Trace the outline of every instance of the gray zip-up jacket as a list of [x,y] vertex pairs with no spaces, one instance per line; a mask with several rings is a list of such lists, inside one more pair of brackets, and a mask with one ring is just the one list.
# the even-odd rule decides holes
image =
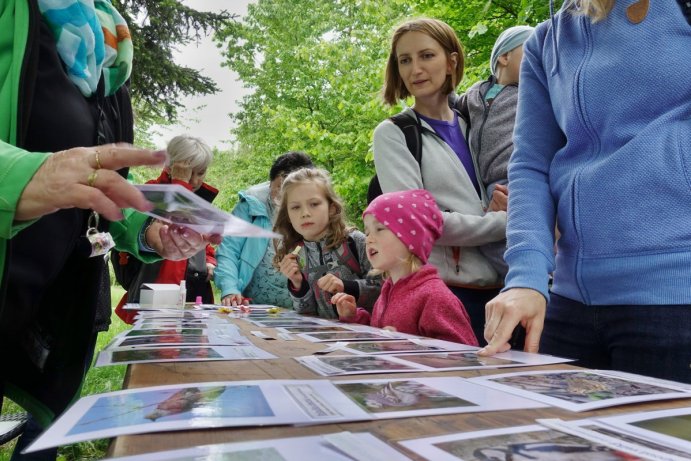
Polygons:
[[[429,262],[437,267],[442,278],[448,285],[474,287],[501,286],[501,280],[491,263],[479,251],[478,246],[505,239],[506,212],[484,212],[488,203],[483,184],[480,177],[482,199],[478,196],[469,176],[455,152],[422,120],[422,158],[420,166],[408,149],[403,132],[387,118],[375,129],[373,146],[376,171],[383,192],[423,188],[431,192],[444,216],[443,233],[433,249]],[[459,247],[458,268],[453,253],[453,247]],[[417,117],[412,109],[407,109],[403,111],[410,117]],[[465,122],[459,118],[460,130],[465,133]]]
[[317,281],[328,273],[334,274],[344,282],[344,291],[356,297],[357,305],[371,311],[380,293],[382,281],[380,276],[374,277],[367,277],[372,268],[370,263],[366,256],[365,235],[357,230],[353,230],[348,236],[353,242],[358,255],[352,255],[351,246],[347,241],[340,247],[325,251],[326,240],[322,240],[318,242],[304,241],[299,257],[304,266],[302,269],[305,279],[300,290],[295,291],[291,289],[290,293],[293,300],[293,306],[296,313],[317,315],[322,318],[338,319],[337,311],[330,301],[332,294],[322,291],[317,285]]
[[469,88],[466,93],[459,96],[456,107],[461,112],[468,115],[472,123],[469,131],[468,140],[470,150],[476,158],[480,176],[486,186],[501,180],[506,180],[508,162],[513,149],[512,137],[514,128],[518,96],[518,84],[506,85],[495,97],[490,106],[484,99],[485,94],[497,80],[492,76],[489,80],[478,82]]

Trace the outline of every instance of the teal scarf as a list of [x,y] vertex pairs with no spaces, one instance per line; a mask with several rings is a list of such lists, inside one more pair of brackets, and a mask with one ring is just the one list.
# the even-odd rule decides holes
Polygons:
[[126,22],[112,5],[110,0],[38,0],[39,7],[44,19],[50,26],[56,41],[58,53],[66,68],[69,78],[85,97],[92,96],[96,91],[101,75],[104,75],[105,95],[112,95],[129,77],[132,69],[133,45]]

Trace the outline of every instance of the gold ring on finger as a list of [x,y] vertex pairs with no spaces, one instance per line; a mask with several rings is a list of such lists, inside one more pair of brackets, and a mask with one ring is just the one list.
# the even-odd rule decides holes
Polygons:
[[96,180],[97,180],[98,170],[93,170],[89,175],[87,179],[87,185],[90,187],[94,187]]
[[95,151],[95,170],[102,169],[102,168],[99,157],[99,152],[97,151]]

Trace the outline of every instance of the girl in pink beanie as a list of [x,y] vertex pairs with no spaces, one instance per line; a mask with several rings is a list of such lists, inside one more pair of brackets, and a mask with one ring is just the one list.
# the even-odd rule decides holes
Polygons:
[[463,305],[440,278],[435,267],[427,263],[432,247],[441,234],[443,223],[443,217],[435,202],[434,197],[426,190],[416,189],[383,194],[372,201],[363,214],[366,233],[366,254],[374,270],[383,273],[386,279],[371,315],[364,309],[356,306],[356,298],[345,293],[338,293],[332,297],[331,302],[336,305],[340,320],[351,323],[369,324],[376,327],[394,329],[401,332],[473,345],[479,344],[470,325],[469,317]]

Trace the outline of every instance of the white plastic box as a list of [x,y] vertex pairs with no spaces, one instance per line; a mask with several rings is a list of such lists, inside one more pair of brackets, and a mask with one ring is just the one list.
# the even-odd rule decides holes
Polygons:
[[180,288],[177,284],[165,284],[147,283],[142,285],[140,292],[140,300],[139,304],[145,306],[178,307]]

